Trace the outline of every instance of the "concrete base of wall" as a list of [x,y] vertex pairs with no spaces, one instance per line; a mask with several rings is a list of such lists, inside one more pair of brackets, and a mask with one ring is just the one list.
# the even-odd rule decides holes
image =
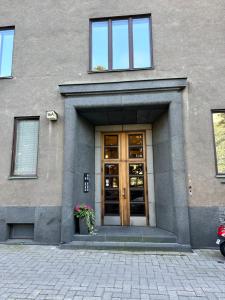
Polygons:
[[225,211],[225,207],[217,207],[213,206],[215,207],[190,207],[189,210],[190,220],[191,242],[191,246],[194,248],[201,248],[216,247],[215,243],[217,238],[217,228],[220,222],[221,212],[221,211]]
[[[51,244],[57,244],[60,242],[61,210],[61,206],[46,207],[0,207],[0,242],[4,242],[9,239],[9,231],[10,227],[9,224],[34,224],[34,237],[33,241],[36,243]],[[221,212],[225,212],[225,207],[190,207],[189,209],[191,236],[191,246],[194,248],[199,248],[216,247],[215,241],[216,241],[217,226],[220,224]]]
[[0,241],[5,241],[9,239],[10,235],[10,224],[34,224],[34,234],[33,238],[34,242],[48,244],[58,244],[60,241],[61,212],[61,206],[43,206],[41,207],[0,207]]

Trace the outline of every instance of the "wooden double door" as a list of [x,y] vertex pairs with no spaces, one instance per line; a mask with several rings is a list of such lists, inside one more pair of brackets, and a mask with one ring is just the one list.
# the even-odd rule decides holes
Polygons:
[[146,170],[146,157],[145,136],[145,132],[119,132],[117,133],[104,133],[102,136],[102,223],[105,225],[115,225],[130,226],[128,225],[143,226],[148,225],[147,185]]

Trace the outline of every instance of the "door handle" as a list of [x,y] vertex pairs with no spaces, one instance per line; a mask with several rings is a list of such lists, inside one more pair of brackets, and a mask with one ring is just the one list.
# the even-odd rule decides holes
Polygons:
[[123,190],[122,194],[123,198],[126,198],[126,188],[123,188]]

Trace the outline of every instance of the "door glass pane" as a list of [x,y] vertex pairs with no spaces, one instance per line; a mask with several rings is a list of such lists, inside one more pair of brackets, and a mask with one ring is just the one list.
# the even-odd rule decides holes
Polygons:
[[144,185],[144,178],[142,177],[130,177],[130,187],[143,187]]
[[119,214],[119,203],[105,203],[105,216],[118,216]]
[[105,174],[104,181],[105,179],[104,198],[104,215],[111,216],[118,216],[119,214],[119,164],[105,164],[104,168]]
[[129,183],[130,191],[130,216],[145,216],[145,200],[144,179],[144,164],[139,164],[131,163],[133,164],[129,164],[129,179],[130,185]]
[[112,190],[106,190],[105,193],[105,202],[119,202],[119,190],[114,189]]
[[106,164],[105,167],[105,174],[108,175],[118,175],[119,173],[118,168],[118,164]]
[[129,152],[129,157],[132,158],[143,158],[143,147],[130,147]]
[[225,174],[225,112],[219,112],[217,113],[213,113],[213,120],[214,132],[215,140],[216,154],[217,166],[217,170],[218,174]]
[[104,145],[105,143],[104,152],[104,158],[107,159],[117,159],[118,157],[118,136],[116,135],[106,135],[104,138]]
[[117,21],[112,21],[112,37],[113,57],[113,61],[112,66],[113,64],[113,69],[128,69],[129,67],[129,50],[128,29],[128,20],[115,20]]
[[144,203],[131,203],[130,206],[130,215],[133,216],[145,216],[145,207]]
[[130,201],[133,202],[139,202],[137,203],[143,202],[144,204],[144,190],[131,190],[130,193]]
[[143,175],[144,169],[143,171],[144,165],[142,164],[130,164],[129,167],[129,174],[132,175]]
[[143,145],[143,134],[137,134],[133,135],[129,135],[129,146],[138,146]]
[[118,157],[118,147],[105,147],[105,153],[104,155],[105,159],[117,159]]
[[108,22],[106,21],[99,21],[97,22],[92,22],[92,70],[96,71],[100,71],[107,70],[108,68]]
[[119,186],[119,178],[117,177],[105,177],[105,187],[108,188],[118,188]]
[[13,46],[14,34],[14,30],[2,30],[4,31],[0,31],[0,76],[3,77],[11,76],[12,74],[12,64]]
[[137,18],[133,19],[133,46],[134,58],[133,56],[134,64],[134,68],[142,68],[151,67],[150,38],[149,18],[144,18],[136,19]]
[[130,135],[129,136],[129,158],[143,158],[143,134],[138,134],[132,135],[134,134]]
[[116,135],[106,135],[105,138],[105,146],[118,146],[118,136]]

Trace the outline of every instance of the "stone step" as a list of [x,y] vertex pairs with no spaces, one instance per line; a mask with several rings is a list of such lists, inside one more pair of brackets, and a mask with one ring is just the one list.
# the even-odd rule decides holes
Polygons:
[[192,251],[190,245],[184,245],[176,243],[164,243],[156,242],[158,243],[148,242],[128,242],[108,241],[73,241],[69,243],[61,244],[60,247],[62,249],[68,249],[72,250],[81,249],[106,250],[117,250],[140,251],[173,251],[186,252],[190,252]]
[[172,234],[168,235],[157,235],[153,236],[143,235],[135,235],[117,234],[119,235],[113,234],[109,235],[105,234],[87,235],[84,235],[76,234],[73,237],[73,241],[77,241],[84,242],[84,241],[89,242],[129,242],[150,243],[176,243],[177,241],[176,236]]

